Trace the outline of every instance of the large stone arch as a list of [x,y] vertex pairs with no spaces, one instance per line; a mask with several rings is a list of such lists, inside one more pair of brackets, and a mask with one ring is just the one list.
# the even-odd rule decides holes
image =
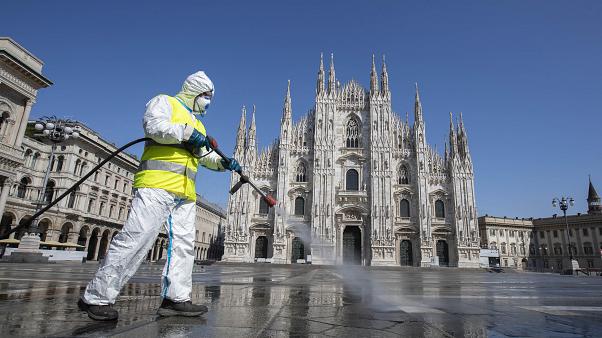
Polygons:
[[75,227],[72,222],[67,221],[69,222],[62,223],[64,224],[62,225],[59,233],[58,242],[63,243],[67,243],[69,240],[70,234],[73,233],[73,230]]
[[88,241],[90,232],[90,228],[89,226],[84,224],[85,225],[82,225],[77,233],[78,233],[77,244],[83,246],[83,248],[77,248],[77,251],[84,251],[88,249]]

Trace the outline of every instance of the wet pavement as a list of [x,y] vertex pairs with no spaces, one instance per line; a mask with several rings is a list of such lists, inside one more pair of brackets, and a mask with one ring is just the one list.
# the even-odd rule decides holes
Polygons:
[[377,268],[340,268],[301,265],[285,266],[264,264],[196,266],[193,277],[193,302],[208,304],[209,312],[201,318],[160,318],[155,314],[160,302],[160,265],[145,264],[125,288],[116,305],[121,319],[115,323],[94,322],[77,309],[76,301],[98,265],[92,264],[0,264],[0,336],[44,336],[187,337],[303,337],[307,336],[386,337],[402,336],[407,337],[598,337],[602,336],[602,277],[579,277],[532,273],[492,273],[459,269]]

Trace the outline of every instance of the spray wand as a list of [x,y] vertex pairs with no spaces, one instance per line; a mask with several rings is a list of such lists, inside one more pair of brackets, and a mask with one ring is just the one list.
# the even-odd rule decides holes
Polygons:
[[[261,190],[250,180],[248,176],[243,173],[242,170],[235,171],[239,174],[240,178],[239,180],[229,191],[231,195],[238,191],[244,184],[248,183],[261,197],[265,201],[269,207],[273,207],[277,204],[277,200],[271,196],[266,194]],[[213,137],[207,136],[209,142],[210,148],[218,154],[223,160],[229,164],[230,160],[218,147],[217,141]]]

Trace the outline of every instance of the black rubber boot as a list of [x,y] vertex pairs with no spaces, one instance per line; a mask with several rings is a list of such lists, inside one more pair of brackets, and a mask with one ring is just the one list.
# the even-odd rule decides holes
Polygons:
[[85,303],[81,298],[78,302],[78,308],[83,311],[87,312],[90,319],[101,321],[116,321],[118,318],[118,312],[114,309],[113,309],[111,305],[92,305]]
[[194,304],[190,301],[182,302],[175,302],[168,299],[164,298],[158,311],[159,316],[186,316],[188,317],[199,316],[207,312],[208,310],[207,306]]

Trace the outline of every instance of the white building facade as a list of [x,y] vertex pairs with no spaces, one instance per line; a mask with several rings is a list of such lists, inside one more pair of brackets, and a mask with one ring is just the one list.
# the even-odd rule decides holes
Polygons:
[[[449,141],[442,156],[428,144],[421,101],[417,89],[415,96],[414,122],[410,124],[406,113],[405,121],[392,110],[388,73],[384,60],[379,78],[373,59],[368,91],[354,80],[341,86],[336,77],[333,57],[327,79],[322,60],[318,72],[315,101],[311,110],[296,123],[292,119],[290,83],[285,97],[279,137],[271,146],[258,152],[254,111],[248,130],[244,107],[238,131],[235,152],[245,171],[263,191],[273,195],[279,202],[278,207],[270,209],[247,185],[231,196],[228,205],[224,260],[253,262],[266,260],[275,263],[311,262],[315,264],[340,264],[426,266],[433,265],[471,267],[479,267],[479,236],[475,201],[473,167],[462,120],[456,125],[450,120]],[[232,174],[231,185],[237,181],[237,174]]]
[[24,153],[22,148],[23,138],[31,110],[36,101],[38,90],[51,86],[52,82],[41,74],[44,63],[41,60],[10,38],[0,36],[0,214],[3,214],[8,198],[10,188],[14,184],[17,177],[17,170],[23,166],[24,158]]

